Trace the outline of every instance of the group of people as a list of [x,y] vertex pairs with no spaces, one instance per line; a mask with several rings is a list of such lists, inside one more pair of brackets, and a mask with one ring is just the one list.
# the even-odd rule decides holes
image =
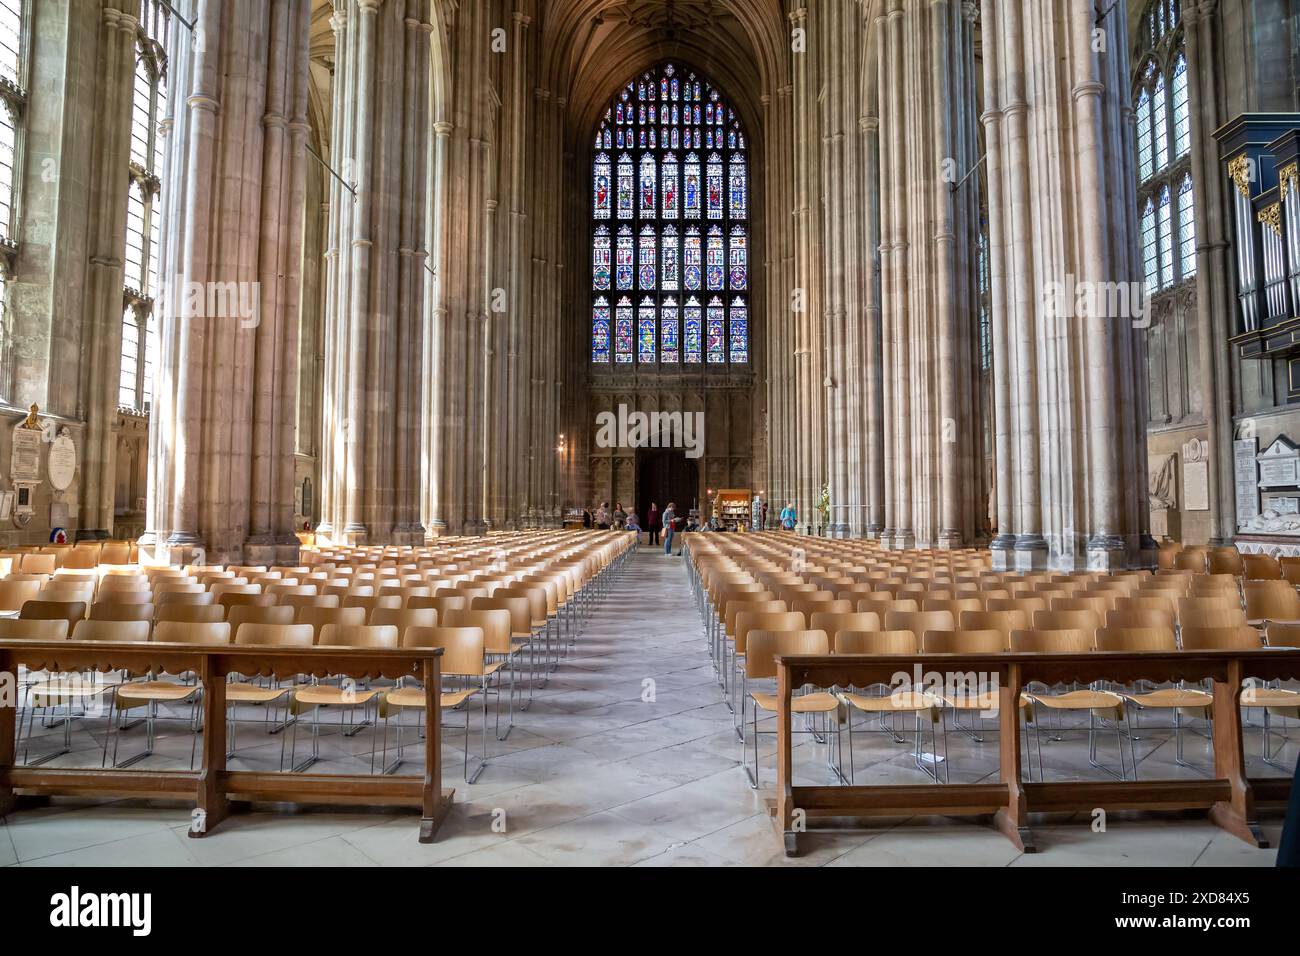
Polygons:
[[[646,524],[642,526],[635,511],[624,508],[621,502],[616,501],[611,509],[609,501],[604,501],[595,510],[583,509],[583,527],[604,530],[632,531],[640,537],[641,532],[648,532],[648,544],[656,546],[663,542],[665,554],[671,554],[674,537],[678,532],[721,531],[725,528],[717,515],[712,516],[702,529],[694,513],[679,517],[675,503],[670,501],[661,513],[656,502],[651,502],[646,514]],[[758,531],[766,527],[768,507],[762,496],[754,496],[751,506],[751,530]],[[780,526],[786,530],[794,530],[797,523],[797,513],[793,502],[789,502],[780,512]]]

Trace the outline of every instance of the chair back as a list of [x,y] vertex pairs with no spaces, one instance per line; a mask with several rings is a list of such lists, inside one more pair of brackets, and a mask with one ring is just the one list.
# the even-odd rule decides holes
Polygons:
[[870,630],[850,631],[845,630],[834,633],[834,653],[839,654],[866,654],[875,655],[916,654],[919,649],[915,635],[910,631],[892,631]]
[[67,639],[70,627],[68,621],[61,619],[0,619],[0,640],[11,640],[54,641]]
[[406,629],[400,646],[411,648],[441,647],[444,651],[440,665],[442,675],[471,676],[482,676],[485,672],[485,636],[482,628],[473,626],[455,627],[413,626]]
[[151,626],[149,622],[141,621],[99,621],[84,620],[77,622],[70,639],[77,641],[116,642],[149,642]]
[[257,645],[307,647],[313,646],[316,634],[315,629],[309,624],[270,624],[249,622],[243,624],[235,631],[234,640],[235,645]]
[[775,677],[777,673],[776,656],[807,655],[827,655],[829,651],[829,642],[825,631],[805,630],[776,631],[768,630],[754,630],[747,633],[747,646],[745,662],[745,674],[748,679],[759,679]]
[[1171,652],[1178,649],[1173,629],[1166,627],[1105,627],[1096,632],[1096,649],[1100,651],[1155,652]]
[[153,641],[158,642],[216,645],[231,644],[232,626],[228,622],[212,623],[196,623],[169,621],[164,621],[156,624],[153,634]]
[[985,630],[930,630],[923,633],[920,650],[925,653],[980,654],[999,653],[1006,650],[1009,637],[1000,630],[994,629]]
[[320,633],[319,646],[385,649],[398,647],[399,634],[397,628],[391,625],[364,625],[326,624]]

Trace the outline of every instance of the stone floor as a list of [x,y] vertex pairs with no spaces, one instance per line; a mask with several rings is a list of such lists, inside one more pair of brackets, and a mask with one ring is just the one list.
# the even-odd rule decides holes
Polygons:
[[[748,786],[730,713],[720,699],[681,559],[645,549],[631,558],[613,593],[504,743],[492,741],[490,763],[474,786],[461,780],[461,736],[449,727],[445,743],[446,783],[456,787],[455,804],[435,844],[417,843],[417,817],[405,812],[308,810],[256,812],[235,816],[202,840],[188,839],[189,810],[165,803],[57,801],[22,811],[0,823],[0,865],[591,865],[1004,865],[1027,866],[1138,865],[1273,865],[1274,851],[1252,849],[1198,816],[1111,814],[1104,832],[1093,832],[1088,814],[1034,819],[1037,854],[1020,854],[1000,835],[980,824],[942,817],[880,821],[869,828],[818,831],[808,835],[804,856],[786,860],[764,811],[762,797]],[[856,782],[925,782],[907,746],[865,732],[855,735]],[[996,735],[981,744],[953,730],[947,737],[951,780],[974,782],[997,774]],[[368,730],[346,738],[334,727],[323,731],[321,771],[365,772],[372,748]],[[1077,729],[1043,745],[1047,778],[1099,777],[1086,761],[1086,738]],[[1136,746],[1140,774],[1147,779],[1194,775],[1174,762],[1172,737],[1150,721]],[[241,729],[236,768],[277,769],[282,742],[251,722]],[[50,766],[99,766],[105,720],[81,721],[73,734],[73,751]],[[182,720],[160,730],[158,753],[137,767],[188,767],[191,739]],[[826,747],[805,736],[795,749],[798,781],[833,783]],[[1281,774],[1259,760],[1259,734],[1248,730],[1251,775]],[[1209,742],[1190,734],[1186,756],[1193,763],[1209,761]],[[51,729],[32,738],[32,757],[49,751],[63,732]],[[773,784],[772,741],[761,747],[763,784]],[[121,736],[122,758],[141,746],[141,728]],[[1280,833],[1280,815],[1266,818],[1262,827],[1274,846]],[[1116,761],[1114,735],[1101,738],[1102,762]],[[1293,766],[1298,747],[1288,741],[1277,762]],[[301,760],[309,739],[300,733],[296,750]]]

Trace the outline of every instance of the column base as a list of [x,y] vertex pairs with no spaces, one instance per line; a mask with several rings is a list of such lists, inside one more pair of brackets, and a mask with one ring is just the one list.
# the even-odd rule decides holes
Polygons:
[[956,530],[944,530],[939,533],[937,543],[937,547],[941,549],[958,549],[963,547],[963,540],[961,532]]
[[342,537],[345,544],[356,546],[365,544],[368,536],[368,529],[364,524],[356,523],[350,523],[343,528]]
[[194,532],[172,532],[161,547],[155,547],[154,557],[156,562],[179,566],[207,563],[207,550],[201,537]]
[[998,534],[989,544],[992,560],[992,569],[1001,572],[1011,571],[1015,569],[1015,536],[1011,534]]
[[869,524],[866,529],[866,538],[874,540],[878,540],[882,534],[882,526],[879,524]]
[[1014,550],[1015,571],[1039,571],[1048,569],[1050,561],[1050,555],[1047,543],[1040,534],[1025,534],[1016,536]]
[[829,532],[830,536],[834,538],[850,538],[850,527],[848,523],[842,522],[830,525]]
[[393,526],[391,536],[392,544],[404,546],[416,546],[423,543],[425,535],[424,527],[417,523],[404,523]]
[[256,566],[270,566],[278,563],[277,542],[276,535],[268,533],[252,536],[245,541],[243,547],[243,563]]
[[1122,538],[1117,535],[1098,534],[1089,539],[1086,547],[1087,569],[1091,571],[1103,571],[1110,572],[1128,567],[1128,551]]
[[892,550],[909,550],[916,548],[916,540],[915,533],[909,529],[895,529],[890,546]]

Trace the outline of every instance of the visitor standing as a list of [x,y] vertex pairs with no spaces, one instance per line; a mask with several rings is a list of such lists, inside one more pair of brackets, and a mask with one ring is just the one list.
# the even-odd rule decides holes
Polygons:
[[661,517],[656,503],[652,501],[648,509],[646,526],[648,534],[648,545],[659,545],[659,534],[661,525],[660,521]]
[[602,502],[597,511],[596,516],[596,525],[599,530],[608,530],[610,526],[610,515],[608,502]]
[[781,527],[785,530],[794,530],[797,523],[797,512],[793,502],[788,502],[781,512],[780,517]]
[[675,524],[676,518],[674,502],[669,502],[664,511],[662,517],[664,532],[664,550],[665,554],[671,554],[673,540],[675,533]]

